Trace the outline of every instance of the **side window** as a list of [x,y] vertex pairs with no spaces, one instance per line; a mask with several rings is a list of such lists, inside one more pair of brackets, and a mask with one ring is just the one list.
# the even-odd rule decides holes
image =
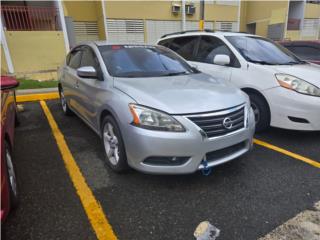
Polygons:
[[191,60],[192,61],[194,60],[194,56],[193,54],[198,42],[199,37],[197,36],[190,36],[188,37],[182,37],[176,38],[172,41],[170,45],[170,49],[171,49],[181,56],[187,60]]
[[196,61],[213,64],[213,61],[215,56],[220,54],[227,55],[230,57],[230,64],[227,66],[236,67],[240,67],[240,65],[238,61],[235,56],[225,43],[221,40],[215,37],[207,36],[202,36],[200,42],[198,51],[196,57]]
[[304,46],[289,46],[287,48],[299,57],[305,60],[320,60],[320,49],[314,47]]
[[165,47],[169,47],[170,43],[171,43],[171,39],[165,39],[167,40],[163,40],[158,43],[160,45],[164,46]]
[[97,73],[99,79],[103,79],[102,72],[99,62],[93,50],[88,47],[84,47],[83,49],[82,47],[82,57],[80,66],[82,67],[85,66],[90,66],[94,67]]
[[68,66],[74,69],[77,69],[80,65],[82,52],[80,50],[76,50],[70,53],[69,63],[68,61]]
[[99,68],[99,63],[93,51],[90,49],[86,47],[84,49],[83,47],[83,52],[81,62],[81,67],[84,66],[91,66],[95,68],[97,70],[98,66]]

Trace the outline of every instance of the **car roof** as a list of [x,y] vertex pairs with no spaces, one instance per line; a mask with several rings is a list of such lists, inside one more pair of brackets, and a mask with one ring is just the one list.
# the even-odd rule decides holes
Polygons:
[[166,34],[161,37],[161,40],[166,39],[183,36],[199,36],[203,35],[220,36],[220,37],[225,36],[244,36],[259,37],[258,35],[248,34],[249,33],[235,32],[217,31],[207,30],[201,31],[196,30],[194,31],[185,31],[174,33]]
[[70,49],[70,51],[72,51],[77,48],[84,46],[89,46],[93,48],[103,46],[111,46],[115,45],[120,46],[137,46],[154,47],[159,47],[159,45],[146,44],[142,43],[134,43],[130,42],[126,43],[112,42],[100,40],[101,41],[87,41],[81,42],[77,44]]

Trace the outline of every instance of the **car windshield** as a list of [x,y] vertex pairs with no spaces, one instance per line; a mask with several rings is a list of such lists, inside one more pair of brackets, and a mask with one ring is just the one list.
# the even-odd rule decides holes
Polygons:
[[160,46],[131,45],[109,45],[107,46],[100,46],[99,49],[105,64],[110,75],[116,77],[125,77],[129,78],[142,77],[149,77],[172,76],[196,73],[197,71],[176,54],[170,50]]
[[304,64],[305,62],[301,60],[289,51],[280,45],[275,43],[271,40],[263,38],[258,37],[244,36],[226,36],[227,39],[238,51],[246,60],[253,63],[269,65],[285,65]]

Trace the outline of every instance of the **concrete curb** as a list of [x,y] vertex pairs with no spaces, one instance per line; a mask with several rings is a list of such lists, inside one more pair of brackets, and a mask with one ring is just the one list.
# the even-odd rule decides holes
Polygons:
[[51,93],[56,93],[58,92],[58,88],[41,88],[37,89],[28,89],[16,90],[16,95],[25,95],[34,94]]
[[306,210],[300,213],[296,216],[275,229],[264,237],[258,240],[319,240],[320,234],[320,201],[314,204],[314,209],[310,210]]

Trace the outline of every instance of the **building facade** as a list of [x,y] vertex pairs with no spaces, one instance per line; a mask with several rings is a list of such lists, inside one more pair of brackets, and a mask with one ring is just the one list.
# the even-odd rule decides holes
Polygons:
[[[200,8],[200,1],[179,0],[174,1],[62,1],[1,1],[1,73],[11,73],[20,77],[38,79],[55,79],[57,69],[63,60],[67,51],[74,45],[83,41],[98,40],[107,40],[111,42],[122,43],[129,42],[154,44],[163,34],[185,30],[194,30],[199,29]],[[292,1],[288,0],[280,1],[227,1],[207,0],[204,5],[205,29],[229,31],[244,31],[275,39],[319,39],[320,19],[320,8],[319,1]]]

